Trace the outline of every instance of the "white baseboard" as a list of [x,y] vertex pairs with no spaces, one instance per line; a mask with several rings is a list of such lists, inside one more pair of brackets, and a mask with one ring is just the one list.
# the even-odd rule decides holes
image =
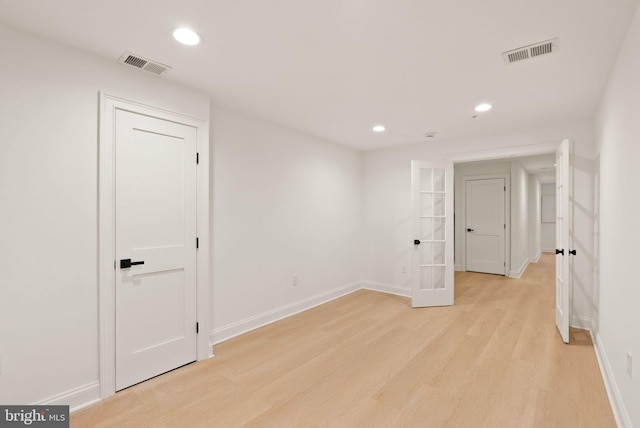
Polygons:
[[549,253],[555,253],[555,248],[548,248],[546,249],[542,249],[542,252]]
[[72,412],[101,401],[100,390],[100,384],[96,381],[50,397],[33,404],[36,405],[69,405],[71,413]]
[[280,320],[343,296],[349,294],[362,288],[361,282],[358,281],[339,288],[298,301],[224,326],[215,329],[209,333],[209,343],[213,345],[228,340],[232,338]]
[[520,278],[525,271],[528,266],[530,260],[526,259],[518,271],[515,271],[513,270],[509,272],[509,277],[514,278]]
[[365,289],[375,291],[407,297],[411,297],[411,289],[394,285],[382,283],[367,281],[363,281],[362,289]]
[[580,316],[571,316],[569,324],[571,328],[572,327],[585,330],[594,331],[594,323],[592,319],[588,317]]
[[632,428],[632,424],[613,374],[612,370],[599,333],[592,330],[591,332],[597,359],[604,382],[606,390],[614,417],[616,421],[616,425],[621,428]]
[[537,263],[539,260],[542,254],[542,251],[538,251],[537,255],[529,258],[529,262],[533,263]]

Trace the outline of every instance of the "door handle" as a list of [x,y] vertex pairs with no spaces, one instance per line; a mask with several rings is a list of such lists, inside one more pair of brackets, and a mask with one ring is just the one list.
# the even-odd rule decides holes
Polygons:
[[124,259],[120,260],[120,269],[129,268],[134,265],[142,265],[146,262],[142,261],[138,261],[132,262],[131,259]]
[[570,250],[568,253],[570,254],[568,255],[574,255],[574,257],[577,253],[575,249],[574,250]]
[[467,232],[474,232],[474,229],[468,228],[467,227]]
[[420,245],[421,243],[421,241],[417,239],[414,240],[414,245]]
[[560,254],[564,256],[564,249],[559,250],[559,249],[554,250],[556,251],[556,255]]

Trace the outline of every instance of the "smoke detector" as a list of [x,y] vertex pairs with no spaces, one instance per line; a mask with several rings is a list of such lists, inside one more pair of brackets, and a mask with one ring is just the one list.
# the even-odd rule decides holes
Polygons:
[[167,73],[172,67],[149,59],[133,53],[125,51],[122,55],[118,60],[120,63],[140,69],[159,75],[163,75]]
[[559,38],[553,39],[526,46],[508,51],[502,53],[503,61],[507,64],[530,59],[536,57],[557,52],[559,49]]

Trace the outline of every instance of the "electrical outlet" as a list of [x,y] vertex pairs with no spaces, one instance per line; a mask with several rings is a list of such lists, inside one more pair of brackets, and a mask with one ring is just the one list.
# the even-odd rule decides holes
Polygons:
[[627,370],[629,377],[632,377],[632,355],[631,351],[628,351],[627,354]]
[[403,264],[402,267],[402,273],[406,274],[407,272],[407,266]]
[[299,280],[298,275],[293,275],[292,280],[292,285],[294,286],[298,286],[299,284]]

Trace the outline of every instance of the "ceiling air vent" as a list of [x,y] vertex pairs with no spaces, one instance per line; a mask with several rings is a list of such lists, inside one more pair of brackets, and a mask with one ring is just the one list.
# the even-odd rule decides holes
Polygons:
[[160,63],[129,52],[124,52],[122,56],[119,58],[118,62],[140,69],[159,75],[165,74],[171,67]]
[[559,44],[558,37],[554,39],[526,46],[505,52],[501,53],[505,64],[509,64],[539,56],[557,52],[559,48]]

